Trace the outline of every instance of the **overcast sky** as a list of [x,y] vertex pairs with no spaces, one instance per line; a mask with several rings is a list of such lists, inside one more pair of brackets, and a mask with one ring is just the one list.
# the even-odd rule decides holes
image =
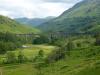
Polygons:
[[31,18],[40,18],[50,16],[57,16],[59,15],[66,10],[70,8],[78,2],[82,0],[0,0],[0,14],[6,16],[8,16],[12,18],[26,17]]

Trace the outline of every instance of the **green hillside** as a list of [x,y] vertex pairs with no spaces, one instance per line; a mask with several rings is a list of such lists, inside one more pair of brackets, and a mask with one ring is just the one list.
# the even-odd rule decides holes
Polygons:
[[26,26],[19,23],[7,17],[1,16],[0,14],[0,32],[5,32],[18,33],[35,33],[39,32],[39,30],[35,28]]
[[13,19],[20,23],[23,24],[30,25],[28,26],[36,27],[44,23],[49,21],[50,20],[54,18],[53,16],[48,16],[50,17],[42,18],[30,18],[32,19],[28,18],[17,18]]
[[[35,62],[30,63],[28,62],[29,63],[20,64],[16,64],[12,65],[14,64],[5,65],[1,68],[3,73],[3,74],[8,75],[28,75],[26,74],[35,75],[99,75],[100,73],[100,46],[93,46],[95,45],[91,44],[95,42],[91,40],[94,40],[94,38],[87,38],[89,39],[85,38],[84,39],[82,38],[77,38],[79,39],[74,39],[73,42],[77,43],[81,43],[82,45],[82,47],[79,47],[71,50],[70,53],[70,57],[66,52],[66,57],[64,58],[49,64],[46,66],[41,67],[41,69],[37,69],[35,64]],[[52,52],[51,51],[57,47],[53,46],[55,47],[52,46],[40,45],[33,46],[31,45],[32,47],[24,49],[23,50],[24,55],[29,56],[27,57],[35,56],[37,53],[39,49],[43,49],[46,55],[49,55],[47,54]],[[16,53],[17,53],[17,51],[13,51]],[[51,60],[52,62],[53,57]],[[85,45],[88,44],[88,46]],[[29,68],[29,70],[26,69]]]
[[[38,27],[41,31],[33,27],[29,27],[28,25],[24,25],[9,18],[8,17],[0,16],[0,75],[100,75],[100,5],[100,0],[82,0],[82,1],[78,3],[74,6],[68,10],[64,12],[60,16],[40,25]],[[37,35],[33,35],[27,34],[26,33],[42,33]],[[94,34],[86,34],[86,32],[92,32],[90,33],[97,32]],[[13,34],[14,32],[20,35],[17,35]],[[68,35],[66,33],[72,33]],[[22,34],[21,36],[19,33],[22,33]],[[24,23],[25,19],[23,19]],[[45,32],[40,32],[43,31]],[[84,34],[79,34],[82,33]],[[23,33],[25,33],[25,35]]]
[[64,13],[55,19],[53,19],[53,20],[46,23],[45,23],[39,27],[41,29],[45,31],[58,31],[73,32],[96,32],[98,31],[99,33],[100,27],[100,9],[99,4],[100,6],[100,0],[84,0],[80,2],[68,10],[64,12]]

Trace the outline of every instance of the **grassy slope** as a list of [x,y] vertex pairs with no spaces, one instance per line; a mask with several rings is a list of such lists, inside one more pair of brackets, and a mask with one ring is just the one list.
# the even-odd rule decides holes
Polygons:
[[[100,73],[100,59],[99,61],[100,57],[100,53],[99,50],[100,52],[100,47],[95,47],[91,48],[81,49],[81,51],[74,51],[71,53],[71,57],[69,59],[68,57],[65,59],[59,61],[53,64],[52,64],[48,67],[43,70],[44,74],[45,75],[85,75],[83,74],[90,75],[99,75]],[[93,55],[94,51],[96,53],[97,50],[97,55]],[[92,50],[93,48],[93,52]]]
[[2,71],[4,75],[34,75],[34,70],[36,69],[34,69],[32,64],[21,64],[19,65],[11,65],[3,67],[4,70]]
[[43,25],[40,26],[40,30],[41,29],[45,31],[63,31],[70,32],[74,31],[72,32],[79,31],[77,32],[84,31],[99,31],[100,27],[99,28],[100,22],[99,23],[100,17],[100,9],[99,5],[100,1],[98,0],[91,0],[93,1],[89,0],[85,0],[77,4],[73,7],[66,11],[60,16],[55,19],[53,19],[53,20],[43,24]]
[[[19,64],[13,65],[9,64],[11,65],[6,65],[2,67],[0,67],[0,74],[2,71],[3,75],[36,75],[37,74],[37,70],[34,68],[34,64],[32,63],[28,63],[24,64]],[[38,51],[40,50],[44,50],[45,56],[57,47],[54,46],[42,45],[27,45],[30,46],[29,48],[21,49],[15,51],[14,51],[16,54],[17,55],[19,51],[20,50],[22,50],[25,56],[29,58],[33,58],[36,54],[37,56]],[[5,55],[1,55],[0,57],[3,58],[1,57],[5,57]]]
[[7,17],[1,16],[0,14],[0,32],[6,32],[19,33],[36,33],[40,32],[38,29],[27,26],[21,24]]
[[67,18],[81,17],[92,16],[90,17],[95,16],[99,16],[99,14],[100,14],[98,9],[100,9],[99,4],[100,1],[98,0],[91,0],[93,1],[89,0],[83,0],[82,2],[78,3],[73,7],[69,9],[69,10],[64,12],[61,16],[58,16],[60,17],[56,19],[59,20],[63,20]]
[[[13,65],[7,65],[3,67],[2,66],[2,71],[4,75],[39,75],[38,73],[40,72],[43,74],[40,74],[40,75],[44,74],[42,75],[86,75],[84,74],[89,75],[99,75],[100,73],[100,46],[91,46],[94,44],[95,40],[96,39],[89,37],[91,38],[87,37],[89,38],[86,37],[82,37],[84,38],[79,38],[73,41],[76,43],[81,43],[83,44],[81,48],[77,48],[71,51],[71,53],[70,57],[66,55],[66,58],[58,61],[58,62],[53,63],[49,65],[46,67],[42,68],[42,70],[41,71],[36,69],[35,67],[34,69],[34,63],[19,64]],[[39,50],[41,49],[45,51],[45,55],[49,55],[47,54],[52,51],[52,50],[56,48],[52,46],[42,45],[34,45],[29,48],[23,49],[24,54],[28,57],[30,58],[36,55]],[[17,54],[19,52],[17,51],[13,51]]]
[[[100,47],[98,46],[94,47],[91,48],[89,47],[87,48],[83,48],[78,50],[76,49],[71,52],[71,56],[61,60],[55,63],[51,64],[47,67],[42,68],[41,73],[43,73],[43,75],[99,75],[100,73],[100,55],[99,57],[100,53]],[[36,73],[38,73],[41,71],[34,68],[34,64],[30,63],[26,63],[28,64],[13,65],[10,65],[3,67],[3,73],[6,75],[28,75],[26,74],[31,75],[39,75]],[[28,72],[27,70],[28,68]]]
[[48,17],[46,18],[35,18],[31,19],[27,18],[16,18],[15,20],[20,23],[28,25],[35,27],[36,26],[37,28],[37,26],[46,22],[54,18],[55,17]]

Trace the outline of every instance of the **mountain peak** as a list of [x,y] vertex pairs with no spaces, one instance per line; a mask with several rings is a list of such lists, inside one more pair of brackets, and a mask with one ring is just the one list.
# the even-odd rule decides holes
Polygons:
[[100,18],[100,5],[99,7],[100,3],[100,0],[84,0],[78,3],[74,6],[68,10],[66,10],[66,11],[61,14],[63,15],[61,15],[55,19],[53,19],[53,20],[46,23],[45,23],[39,27],[41,29],[45,31],[57,31],[72,32],[79,32],[94,31],[99,31],[100,28],[98,28],[98,25],[100,25],[100,20],[99,22]]
[[37,26],[46,22],[56,17],[50,16],[43,18],[30,18],[32,19],[26,18],[19,18],[15,19],[16,21],[21,23],[24,24],[30,25],[33,26]]
[[32,28],[28,26],[26,26],[17,22],[16,21],[4,16],[0,15],[0,32],[5,32],[18,33],[33,33],[38,32],[38,29]]

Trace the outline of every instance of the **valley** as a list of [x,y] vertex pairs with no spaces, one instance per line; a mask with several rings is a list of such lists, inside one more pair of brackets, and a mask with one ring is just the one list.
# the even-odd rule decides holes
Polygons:
[[[23,12],[24,17],[20,15],[20,17],[18,18],[10,18],[6,16],[0,15],[0,75],[100,75],[100,9],[99,4],[100,6],[100,0],[80,0],[80,1],[57,17],[51,16],[44,18],[27,18],[33,15],[33,14],[28,13],[28,17],[26,17],[25,13]],[[52,0],[53,1],[50,0],[45,3],[54,4],[51,6],[59,7],[60,4],[62,5],[65,1],[65,0],[60,3],[59,2]],[[37,16],[37,12],[41,12],[40,8],[42,7],[42,12],[38,15],[44,14],[44,16],[46,12],[44,13],[43,12],[45,9],[51,7],[44,7],[40,4],[41,5],[37,6],[39,10],[35,12],[34,13],[35,16]],[[57,11],[59,11],[52,8],[50,10]],[[31,7],[32,6],[30,4],[27,6]],[[69,0],[67,3],[69,2],[70,5],[70,1]],[[22,6],[20,7],[24,6],[24,2]],[[57,6],[54,5],[57,3]],[[48,12],[50,15],[50,11]],[[32,7],[32,8],[36,8],[34,7]],[[43,2],[38,2],[41,3]]]

